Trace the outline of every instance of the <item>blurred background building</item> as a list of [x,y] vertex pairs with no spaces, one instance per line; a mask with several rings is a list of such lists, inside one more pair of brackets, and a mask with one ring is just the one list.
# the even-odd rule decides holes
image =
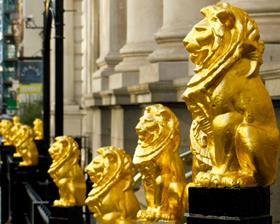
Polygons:
[[28,1],[18,0],[1,0],[0,5],[1,15],[2,15],[0,24],[1,34],[0,38],[1,44],[0,54],[1,72],[0,80],[1,84],[0,90],[2,94],[0,99],[1,103],[1,111],[9,115],[20,114],[24,122],[31,123],[34,117],[41,117],[42,103],[42,33],[43,19],[42,15],[43,11],[43,1],[33,0]]
[[[189,148],[189,131],[191,120],[190,114],[181,99],[181,95],[193,73],[193,65],[188,60],[188,56],[182,44],[182,39],[202,17],[199,11],[204,6],[217,3],[218,0],[65,0],[64,29],[64,135],[85,136],[88,140],[93,156],[97,148],[107,145],[112,145],[123,148],[132,155],[138,140],[134,129],[145,106],[156,103],[162,103],[170,107],[179,118],[182,138],[181,153],[187,152]],[[43,0],[0,0],[0,8],[3,16],[0,21],[0,28],[4,32],[0,37],[2,50],[0,54],[1,65],[2,99],[7,111],[19,109],[18,100],[13,94],[19,94],[19,74],[21,70],[18,66],[23,60],[33,65],[27,69],[35,71],[36,75],[41,69],[38,61],[41,56],[42,40],[40,35],[44,8]],[[245,9],[257,22],[261,31],[261,36],[265,43],[264,63],[261,68],[261,75],[272,98],[277,116],[280,121],[280,0],[223,0]],[[280,176],[272,191],[272,214],[274,218],[274,223],[280,223]],[[55,52],[51,50],[51,72],[52,132],[54,129],[54,112]],[[31,94],[36,94],[40,88],[37,84],[34,90]],[[54,49],[54,32],[52,32],[52,49]],[[12,10],[7,6],[11,3],[15,3]],[[189,169],[191,160],[186,159]],[[33,79],[34,83],[39,84],[39,80]]]

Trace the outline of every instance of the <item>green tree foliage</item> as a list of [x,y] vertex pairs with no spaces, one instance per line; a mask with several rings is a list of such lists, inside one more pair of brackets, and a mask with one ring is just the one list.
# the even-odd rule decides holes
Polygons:
[[36,100],[38,101],[29,102],[25,102],[19,103],[19,114],[21,122],[21,123],[26,124],[30,126],[33,126],[33,121],[37,118],[43,119],[42,118],[42,101]]

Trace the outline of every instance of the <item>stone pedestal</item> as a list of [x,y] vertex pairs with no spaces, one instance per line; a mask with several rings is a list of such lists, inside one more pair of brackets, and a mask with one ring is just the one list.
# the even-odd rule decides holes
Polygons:
[[270,215],[270,191],[269,187],[264,188],[262,187],[253,187],[249,188],[189,188],[189,213],[187,216],[186,220],[188,224],[258,224],[272,224],[272,218]]

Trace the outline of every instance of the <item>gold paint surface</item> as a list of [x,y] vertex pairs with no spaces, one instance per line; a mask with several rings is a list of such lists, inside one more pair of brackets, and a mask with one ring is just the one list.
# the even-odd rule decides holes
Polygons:
[[13,145],[12,138],[13,135],[12,130],[13,123],[11,121],[7,120],[2,120],[0,123],[0,131],[2,138],[3,136],[2,142],[5,146],[9,146]]
[[16,148],[16,152],[13,157],[22,157],[23,161],[19,163],[19,166],[33,166],[38,164],[38,158],[39,156],[36,144],[35,144],[33,136],[33,132],[32,128],[26,125],[21,125],[19,124],[14,131],[14,136],[13,143]]
[[15,157],[20,157],[23,159],[22,160],[19,164],[19,166],[33,166],[38,164],[38,158],[39,156],[37,148],[33,138],[33,131],[30,127],[26,125],[22,125],[20,122],[20,118],[18,116],[14,116],[12,121],[6,120],[2,120],[0,123],[0,132],[3,137],[3,141],[4,145],[9,146],[15,146],[16,152],[12,155]]
[[43,123],[41,119],[36,118],[33,122],[33,124],[34,136],[35,140],[43,140]]
[[134,155],[133,162],[142,175],[142,181],[144,188],[147,204],[147,209],[138,211],[137,217],[141,221],[153,222],[160,221],[173,221],[180,220],[184,213],[186,205],[186,191],[185,174],[183,164],[178,152],[180,143],[180,138],[179,121],[173,112],[168,108],[160,104],[150,106],[146,107],[144,113],[136,127],[136,129],[138,136],[138,144]]
[[264,49],[264,45],[260,38],[259,30],[256,23],[246,12],[227,3],[218,3],[218,4],[201,9],[204,19],[197,23],[183,41],[192,62],[196,65],[195,74],[187,85],[183,98],[192,114],[193,120],[190,132],[191,148],[193,155],[193,186],[218,187],[241,187],[258,185],[263,186],[271,185],[276,179],[279,145],[279,131],[276,124],[276,120],[271,99],[259,75],[259,69],[262,62],[262,56]]
[[85,168],[93,184],[92,189],[88,195],[86,203],[90,211],[93,212],[94,216],[100,224],[110,224],[114,223],[119,224],[136,224],[136,215],[140,208],[138,201],[133,190],[133,178],[135,174],[135,169],[130,156],[123,150],[112,146],[97,149],[98,156],[94,158],[90,164]]
[[60,199],[54,201],[53,206],[60,207],[66,207],[79,206],[84,205],[85,201],[86,191],[86,186],[84,174],[82,169],[79,164],[80,157],[80,153],[78,145],[74,139],[70,137],[66,136],[55,137],[55,142],[51,146],[48,151],[52,159],[52,163],[48,171],[49,175],[51,176],[59,191]]
[[20,118],[18,116],[14,116],[13,119],[13,124],[11,130],[11,141],[13,145],[14,145],[16,149],[16,151],[13,155],[13,157],[19,158],[17,157],[22,157],[19,151],[19,148],[15,146],[15,143],[17,141],[18,133],[22,124],[21,125]]

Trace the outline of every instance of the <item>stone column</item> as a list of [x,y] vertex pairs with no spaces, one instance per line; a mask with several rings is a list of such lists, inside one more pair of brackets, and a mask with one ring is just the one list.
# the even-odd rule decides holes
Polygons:
[[215,4],[218,0],[193,0],[189,1],[181,0],[164,0],[163,11],[163,24],[160,30],[156,33],[155,38],[157,42],[158,46],[156,50],[149,56],[151,62],[181,61],[187,61],[187,54],[182,44],[182,40],[191,29],[202,17],[200,13],[200,9],[206,6],[211,4]]
[[64,34],[65,38],[64,43],[64,135],[81,136],[82,134],[82,116],[78,102],[75,97],[76,95],[80,95],[80,91],[78,87],[77,77],[81,76],[84,65],[84,56],[82,52],[82,48],[80,49],[83,39],[84,34],[83,31],[84,5],[82,0],[70,0],[65,2],[65,9],[71,10],[72,9],[77,9],[76,13],[64,13],[65,23]]
[[135,130],[135,126],[136,126],[142,113],[141,108],[137,106],[131,106],[116,106],[112,107],[111,114],[111,145],[125,149],[129,154],[133,155],[137,144],[137,140],[138,138]]
[[143,65],[148,64],[147,56],[155,49],[156,45],[153,35],[160,28],[162,21],[162,0],[128,0],[127,3],[127,40],[125,46],[121,50],[123,61],[116,66],[116,74],[110,76],[109,83],[109,89],[116,89],[128,86],[132,84],[138,83],[138,79],[139,67]]
[[121,57],[119,52],[120,48],[124,45],[126,32],[125,19],[126,18],[125,11],[126,7],[125,0],[103,0],[99,2],[99,12],[100,16],[99,29],[100,37],[99,35],[100,51],[100,55],[97,61],[98,67],[99,65],[99,70],[93,74],[92,91],[95,92],[99,92],[108,89],[108,76],[114,72],[114,66],[121,61]]
[[[74,28],[74,14],[72,13],[64,13],[65,26],[64,27],[64,38],[65,36],[64,43],[64,104],[66,105],[73,104],[74,102],[74,73],[75,69],[74,68],[75,63],[74,56],[75,58],[74,41],[74,35],[75,37]],[[65,9],[74,9],[74,1],[76,0],[68,0],[70,1],[65,1]]]
[[[182,40],[191,29],[202,17],[200,13],[200,9],[211,4],[215,4],[218,0],[191,0],[187,1],[183,0],[163,0],[163,24],[159,31],[155,35],[155,39],[157,43],[157,47],[149,56],[149,60],[151,64],[141,67],[140,71],[139,82],[140,84],[156,82],[159,85],[165,85],[166,82],[171,82],[171,86],[174,79],[184,79],[182,82],[184,86],[187,82],[188,66],[188,61],[187,53],[182,43]],[[177,101],[177,97],[173,100]]]
[[93,156],[96,156],[96,150],[101,147],[111,145],[111,112],[110,108],[106,108],[106,107],[101,108],[95,107],[92,111],[92,137],[91,135],[92,142],[91,146],[92,148]]

